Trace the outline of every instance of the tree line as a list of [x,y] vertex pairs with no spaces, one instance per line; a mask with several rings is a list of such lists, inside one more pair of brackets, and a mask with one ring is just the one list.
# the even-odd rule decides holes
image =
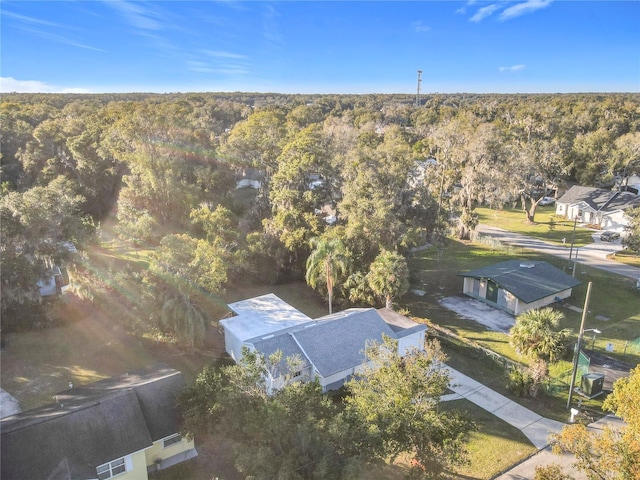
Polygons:
[[[117,235],[133,245],[153,246],[155,253],[147,272],[131,272],[146,289],[139,297],[167,329],[185,330],[184,338],[198,338],[206,315],[203,298],[222,295],[227,284],[252,278],[265,283],[304,278],[335,303],[391,303],[407,286],[402,258],[412,248],[441,240],[453,226],[462,239],[477,225],[476,205],[521,206],[525,217],[534,222],[538,201],[564,183],[612,187],[620,174],[640,172],[640,96],[636,94],[500,95],[425,95],[419,107],[410,95],[305,95],[192,93],[163,95],[139,94],[69,95],[7,94],[1,100],[2,198],[2,314],[4,328],[20,326],[28,307],[38,305],[37,280],[46,275],[45,261],[69,260],[65,242],[87,245],[99,235],[102,222],[115,214]],[[78,255],[75,274],[88,298],[101,282],[91,276],[92,267]],[[339,263],[330,275],[317,273],[328,246],[339,247]],[[257,174],[259,189],[236,190],[237,180],[250,172]],[[128,272],[113,272],[114,280]]]

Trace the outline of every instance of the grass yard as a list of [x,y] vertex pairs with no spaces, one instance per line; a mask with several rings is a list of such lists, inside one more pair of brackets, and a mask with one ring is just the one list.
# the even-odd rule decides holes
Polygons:
[[623,250],[624,251],[617,252],[608,256],[609,259],[622,263],[640,268],[640,255],[631,253]]
[[457,468],[448,478],[455,479],[479,479],[487,480],[492,478],[534,453],[536,449],[521,431],[503,421],[498,419],[490,413],[467,400],[456,400],[445,403],[445,408],[448,408],[465,411],[469,417],[474,419],[478,427],[478,431],[472,433],[467,447],[469,454],[469,464]]
[[[70,298],[70,302],[57,305],[53,314],[64,317],[64,323],[60,326],[34,331],[2,334],[7,344],[2,351],[2,375],[0,379],[0,386],[17,398],[23,411],[53,402],[53,394],[67,389],[70,381],[77,386],[142,368],[155,363],[164,363],[183,372],[187,382],[192,381],[200,370],[222,354],[219,348],[214,347],[215,339],[210,340],[211,350],[188,353],[171,344],[157,342],[132,336],[109,316],[118,311],[107,308],[94,308],[83,302],[75,301]],[[210,336],[220,335],[213,328]]]
[[[520,249],[504,251],[478,244],[448,240],[443,250],[434,248],[420,252],[410,258],[411,282],[412,288],[426,291],[424,297],[409,293],[398,302],[398,307],[405,308],[417,320],[442,326],[463,337],[514,361],[527,363],[527,359],[520,357],[509,344],[508,334],[489,330],[476,322],[459,316],[439,304],[438,300],[448,296],[462,295],[462,280],[458,273],[514,258],[545,260],[559,268],[563,267],[562,261],[557,258]],[[583,307],[588,281],[593,282],[590,303],[585,328],[598,328],[602,333],[596,336],[595,344],[590,336],[585,336],[585,344],[593,345],[596,351],[633,365],[640,363],[640,350],[637,345],[632,345],[631,341],[640,336],[640,297],[632,280],[594,268],[580,267],[575,274],[583,283],[579,286],[561,309],[565,316],[561,326],[578,332],[582,313],[569,310],[568,305]],[[462,346],[444,344],[451,366],[469,375],[505,395],[512,397],[505,387],[506,379],[501,369],[496,369],[495,362],[485,358],[479,358],[476,350]],[[544,396],[537,399],[516,399],[519,403],[544,416],[566,422],[566,403],[567,391],[558,393],[557,397]],[[552,375],[563,376],[571,369],[571,358],[552,368]],[[613,345],[613,352],[606,351],[607,345]],[[592,404],[597,409],[601,399]]]
[[[537,238],[552,243],[562,244],[562,239],[566,239],[566,244],[570,246],[573,235],[574,222],[561,218],[555,217],[555,206],[537,207],[534,224],[528,223],[522,209],[504,209],[498,210],[482,207],[476,209],[480,223],[489,225],[513,232]],[[574,246],[581,247],[593,242],[592,236],[593,230],[577,226],[575,230]]]

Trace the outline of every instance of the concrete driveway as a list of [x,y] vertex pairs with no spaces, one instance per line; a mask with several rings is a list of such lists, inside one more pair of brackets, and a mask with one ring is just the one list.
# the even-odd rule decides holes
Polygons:
[[492,330],[508,333],[515,323],[515,317],[511,315],[472,298],[464,296],[456,296],[440,299],[439,303],[446,308],[455,312],[462,317],[473,320],[483,325]]

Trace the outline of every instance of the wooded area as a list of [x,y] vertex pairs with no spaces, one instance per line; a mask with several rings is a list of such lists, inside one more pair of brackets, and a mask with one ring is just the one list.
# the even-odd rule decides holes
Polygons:
[[[116,288],[123,275],[137,278],[140,291],[130,293],[139,309],[154,327],[171,331],[189,345],[196,345],[204,335],[203,325],[215,314],[206,303],[223,294],[226,285],[238,281],[276,282],[304,278],[313,247],[341,244],[344,263],[329,276],[315,275],[312,283],[324,296],[330,290],[333,303],[387,303],[407,289],[407,267],[392,257],[448,235],[453,226],[463,239],[477,224],[476,206],[523,205],[523,219],[535,220],[536,203],[562,185],[575,184],[611,188],[622,176],[640,172],[640,94],[490,95],[425,95],[419,108],[411,95],[290,95],[193,93],[160,95],[144,94],[76,95],[4,94],[1,105],[2,175],[2,327],[8,329],[30,328],[42,320],[38,282],[51,274],[47,266],[67,262],[77,294],[97,299],[101,288]],[[86,252],[101,234],[103,222],[114,222],[119,237],[128,243],[156,250],[144,271],[112,271],[112,278],[95,278]],[[73,242],[81,253],[71,255],[65,242]],[[255,188],[236,189],[242,179]]]

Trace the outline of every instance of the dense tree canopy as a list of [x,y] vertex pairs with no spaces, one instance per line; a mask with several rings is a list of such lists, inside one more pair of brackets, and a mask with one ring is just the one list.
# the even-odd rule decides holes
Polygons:
[[268,359],[245,350],[241,364],[206,369],[198,377],[194,385],[187,389],[178,402],[189,434],[214,431],[234,442],[236,466],[245,476],[260,479],[358,479],[373,465],[378,465],[405,452],[416,459],[412,478],[436,479],[448,468],[465,460],[465,436],[474,426],[463,415],[440,409],[439,399],[448,386],[449,377],[440,365],[444,358],[438,344],[429,341],[425,352],[412,351],[403,359],[397,352],[397,347],[390,338],[383,344],[371,345],[367,352],[370,365],[346,385],[344,402],[323,394],[317,382],[298,382],[295,376],[287,375],[281,388],[270,390],[266,374],[284,359],[279,351]]
[[[202,94],[2,95],[0,137],[3,203],[15,205],[19,196],[53,190],[65,179],[60,197],[73,198],[71,211],[66,200],[47,200],[56,207],[43,209],[50,218],[65,218],[73,209],[74,222],[98,224],[116,215],[116,230],[124,242],[156,248],[167,235],[187,235],[200,242],[196,257],[203,262],[224,263],[223,284],[248,273],[268,272],[270,281],[304,277],[310,239],[330,231],[351,253],[350,274],[340,294],[363,302],[375,295],[366,279],[373,261],[385,250],[404,255],[408,250],[448,234],[453,222],[459,227],[459,235],[465,239],[476,225],[475,206],[483,204],[496,208],[519,203],[529,221],[534,221],[538,200],[572,183],[609,188],[623,187],[626,176],[639,173],[640,97],[636,94],[511,95],[426,95],[418,108],[412,95],[264,95],[240,93]],[[35,298],[34,273],[8,246],[20,242],[14,220],[8,218],[1,227],[8,254],[3,255],[3,300]],[[236,190],[236,181],[252,167],[261,178],[258,190]],[[54,244],[60,237],[41,232],[43,243]],[[626,243],[633,250],[635,235]]]

